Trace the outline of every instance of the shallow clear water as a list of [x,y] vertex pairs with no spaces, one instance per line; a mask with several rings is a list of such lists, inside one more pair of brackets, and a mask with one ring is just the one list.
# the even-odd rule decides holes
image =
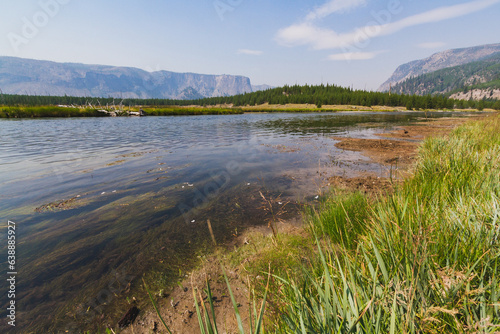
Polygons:
[[[34,324],[51,323],[63,328],[72,328],[68,318],[90,321],[89,308],[98,316],[102,305],[112,303],[114,298],[110,294],[103,297],[102,291],[110,291],[110,281],[124,287],[153,267],[166,272],[163,280],[168,281],[184,262],[205,247],[207,235],[206,220],[211,220],[218,238],[224,240],[246,226],[263,223],[266,218],[261,212],[260,190],[275,201],[305,202],[324,191],[326,177],[334,175],[355,175],[368,171],[384,177],[388,171],[358,153],[346,152],[335,148],[332,136],[375,138],[375,134],[420,119],[424,113],[353,113],[291,114],[277,113],[213,116],[24,120],[0,120],[0,218],[4,235],[7,219],[16,222],[18,272],[17,293],[19,327],[29,328]],[[6,297],[2,291],[1,317],[5,316]],[[7,269],[6,256],[1,256],[0,268]],[[435,113],[430,117],[446,117],[451,113]],[[1,244],[1,254],[7,254],[6,244]],[[3,279],[0,290],[7,291]]]

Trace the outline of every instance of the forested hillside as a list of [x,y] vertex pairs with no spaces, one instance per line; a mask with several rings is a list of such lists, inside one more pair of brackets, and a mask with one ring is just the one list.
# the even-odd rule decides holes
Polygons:
[[475,89],[480,89],[492,91],[495,89],[500,89],[500,53],[495,55],[484,60],[470,63],[440,70],[430,73],[410,78],[392,87],[392,92],[403,94],[431,95],[440,94],[447,94],[448,96],[455,92],[466,92]]
[[413,61],[399,66],[388,80],[380,86],[379,91],[388,92],[391,87],[408,79],[437,71],[442,69],[449,68],[483,60],[496,54],[500,53],[500,43],[495,44],[483,45],[472,47],[446,50],[446,51],[436,53],[427,58]]

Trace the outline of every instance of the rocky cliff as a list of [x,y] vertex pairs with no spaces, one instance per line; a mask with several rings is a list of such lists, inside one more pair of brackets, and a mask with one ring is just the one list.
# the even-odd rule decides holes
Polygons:
[[0,57],[0,89],[7,94],[88,96],[93,97],[142,98],[155,98],[188,99],[204,97],[227,96],[252,92],[252,88],[249,77],[226,75],[207,75],[191,73],[178,73],[166,71],[148,72],[137,68],[79,64],[73,63],[60,63],[11,57]]

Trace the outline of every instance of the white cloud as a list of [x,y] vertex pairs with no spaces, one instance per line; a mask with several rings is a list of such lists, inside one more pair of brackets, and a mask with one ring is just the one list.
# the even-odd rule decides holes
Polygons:
[[418,44],[417,47],[424,49],[435,49],[444,47],[447,44],[443,42],[426,42],[424,43]]
[[310,45],[315,49],[328,49],[339,48],[343,45],[349,44],[352,40],[352,36],[349,34],[340,34],[332,30],[321,28],[311,23],[301,23],[299,24],[293,25],[278,31],[277,38],[279,43],[286,46]]
[[[325,6],[336,1],[332,1],[324,5],[325,9],[320,11],[321,7],[307,16],[308,20],[302,23],[295,24],[279,30],[276,36],[277,43],[286,46],[293,46],[308,45],[317,50],[328,49],[337,49],[346,48],[354,46],[361,48],[370,39],[376,37],[393,34],[407,28],[428,23],[438,22],[459,17],[482,10],[500,2],[500,0],[477,0],[462,4],[442,7],[422,13],[407,17],[391,23],[392,17],[388,10],[382,15],[373,15],[374,20],[366,25],[346,33],[338,33],[331,29],[321,28],[311,21],[311,18],[318,18],[322,15],[328,15],[334,12],[331,7],[328,11]],[[356,4],[361,1],[355,0]]]
[[323,18],[337,12],[341,13],[349,11],[357,7],[366,5],[367,0],[331,0],[323,5],[317,8],[306,16],[306,20],[314,20]]
[[342,61],[361,60],[369,60],[374,58],[379,54],[385,52],[383,51],[379,51],[377,52],[350,52],[335,54],[328,56],[328,60],[337,61]]
[[241,54],[250,55],[259,56],[263,54],[263,52],[258,50],[243,49],[239,49],[237,52],[237,54]]

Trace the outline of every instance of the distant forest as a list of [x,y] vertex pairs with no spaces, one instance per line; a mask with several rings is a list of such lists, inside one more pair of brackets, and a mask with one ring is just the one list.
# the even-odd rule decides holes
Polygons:
[[405,107],[409,110],[472,108],[481,110],[485,108],[494,108],[500,111],[500,101],[464,101],[449,99],[441,95],[431,96],[432,95],[422,96],[363,91],[326,84],[313,86],[307,85],[287,86],[233,96],[205,98],[192,100],[148,99],[131,99],[55,96],[37,96],[0,94],[0,105],[7,105],[11,106],[20,105],[30,106],[51,105],[68,105],[81,106],[106,107],[106,105],[141,106],[188,106],[192,105],[207,106],[212,106],[224,104],[231,104],[236,107],[261,105],[265,103],[280,105],[291,104],[312,104],[321,107],[325,105],[353,105],[370,107],[375,106],[382,106]]

